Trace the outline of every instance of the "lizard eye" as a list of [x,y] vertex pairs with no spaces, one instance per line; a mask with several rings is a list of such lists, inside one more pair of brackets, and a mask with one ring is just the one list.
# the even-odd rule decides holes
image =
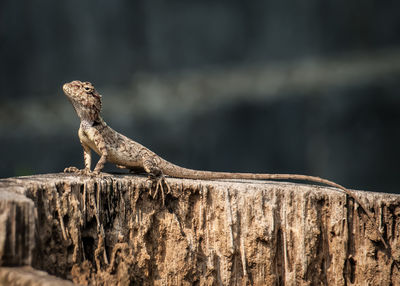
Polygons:
[[91,90],[91,88],[86,86],[84,88],[85,91],[90,92]]

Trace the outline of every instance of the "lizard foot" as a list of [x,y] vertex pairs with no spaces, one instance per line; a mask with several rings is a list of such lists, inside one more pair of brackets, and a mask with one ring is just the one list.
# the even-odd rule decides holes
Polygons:
[[93,176],[97,175],[96,173],[92,172],[88,169],[79,169],[75,167],[67,167],[69,168],[65,168],[63,172],[66,173],[74,173],[82,175],[86,175]]
[[82,174],[85,169],[81,169],[83,170],[76,168],[78,167],[71,166],[73,167],[68,167],[63,170],[64,173],[73,173]]
[[150,194],[153,198],[153,199],[157,197],[159,189],[160,191],[162,200],[162,204],[164,207],[165,203],[165,194],[163,185],[165,186],[167,190],[167,194],[170,193],[171,190],[169,185],[166,181],[164,176],[162,175],[161,175],[154,177],[155,176],[150,176],[150,178],[149,178],[152,182],[153,187],[155,184],[155,190],[153,195],[152,192],[153,188],[151,188],[150,193]]

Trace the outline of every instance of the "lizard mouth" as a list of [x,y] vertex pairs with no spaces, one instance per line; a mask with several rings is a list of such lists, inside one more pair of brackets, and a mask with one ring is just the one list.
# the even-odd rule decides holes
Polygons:
[[71,83],[65,83],[62,88],[65,94],[65,95],[69,96],[71,93]]
[[64,84],[62,88],[65,94],[66,93],[67,93],[69,88],[68,85],[68,83],[67,83],[65,84]]

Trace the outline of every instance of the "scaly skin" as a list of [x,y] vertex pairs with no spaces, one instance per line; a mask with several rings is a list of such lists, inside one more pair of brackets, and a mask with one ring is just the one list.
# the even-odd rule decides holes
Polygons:
[[[203,171],[184,168],[176,165],[165,160],[147,148],[110,128],[100,116],[101,108],[101,96],[91,83],[78,81],[77,80],[63,85],[63,91],[74,107],[81,121],[78,134],[84,151],[84,156],[85,168],[82,170],[72,167],[66,168],[64,172],[76,172],[81,174],[94,175],[99,175],[106,161],[115,164],[120,168],[124,168],[135,171],[140,170],[145,171],[156,184],[155,197],[160,188],[164,203],[164,195],[163,184],[166,185],[169,192],[169,187],[165,180],[164,175],[180,178],[201,179],[244,179],[267,180],[299,180],[320,183],[337,188],[341,190],[355,200],[363,209],[373,224],[384,246],[388,249],[388,246],[371,215],[364,206],[357,198],[353,192],[342,186],[328,180],[313,176],[290,174],[235,173]],[[95,167],[93,173],[90,169],[91,163],[91,149],[101,156]]]

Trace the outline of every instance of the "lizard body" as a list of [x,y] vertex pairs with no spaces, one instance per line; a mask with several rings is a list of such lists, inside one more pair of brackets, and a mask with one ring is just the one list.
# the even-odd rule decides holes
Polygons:
[[[64,172],[79,172],[77,173],[96,175],[100,173],[103,168],[106,161],[117,165],[117,167],[133,170],[138,170],[145,171],[152,178],[156,180],[156,192],[160,188],[164,199],[163,183],[169,188],[168,184],[165,181],[164,175],[180,178],[199,179],[244,179],[267,180],[301,180],[311,182],[320,183],[337,188],[341,190],[352,198],[359,204],[373,224],[384,246],[388,249],[388,246],[371,215],[353,192],[342,186],[331,181],[318,177],[305,175],[291,174],[238,173],[203,171],[184,168],[176,165],[162,158],[152,151],[140,144],[117,132],[107,125],[100,115],[101,109],[101,96],[90,82],[73,81],[63,85],[63,91],[74,107],[81,121],[78,133],[84,152],[85,167],[82,171],[74,167],[65,168]],[[91,149],[101,156],[95,167],[93,173],[91,170]]]

